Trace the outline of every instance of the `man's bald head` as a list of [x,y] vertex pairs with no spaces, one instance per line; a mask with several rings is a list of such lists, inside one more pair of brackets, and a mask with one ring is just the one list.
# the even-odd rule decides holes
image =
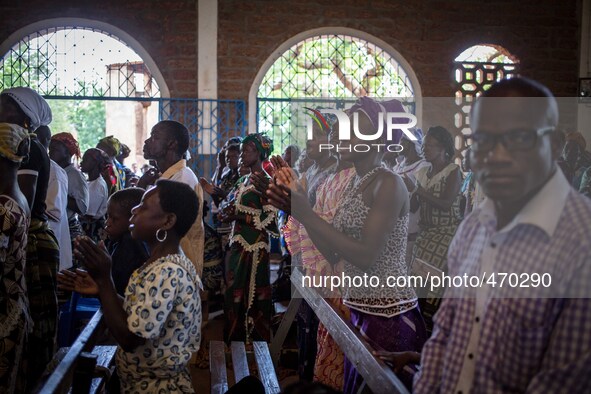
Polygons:
[[[547,87],[536,81],[522,77],[515,77],[517,78],[504,79],[494,84],[480,96],[483,98],[531,98],[531,100],[527,100],[527,108],[533,111],[538,112],[544,116],[548,126],[556,127],[558,123],[559,115],[557,102],[553,94]],[[479,99],[472,109],[474,111],[480,101]]]
[[560,156],[561,147],[556,142],[555,131],[558,120],[558,110],[556,100],[548,88],[537,82],[524,78],[514,78],[496,82],[478,99],[472,108],[470,122],[474,144],[470,152],[470,162],[472,170],[484,193],[495,202],[515,207],[523,204],[537,192],[554,173],[556,169],[556,159]]

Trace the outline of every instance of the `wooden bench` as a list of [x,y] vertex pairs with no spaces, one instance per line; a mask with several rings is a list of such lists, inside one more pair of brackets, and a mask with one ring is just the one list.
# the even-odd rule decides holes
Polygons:
[[49,376],[36,391],[40,393],[59,394],[71,392],[75,393],[81,391],[80,387],[84,387],[83,392],[96,393],[101,392],[110,378],[114,369],[114,360],[117,346],[94,346],[99,335],[103,333],[105,328],[101,309],[96,313],[70,348],[61,348],[56,354],[50,365],[56,365]]
[[291,277],[293,292],[291,301],[270,346],[273,361],[277,366],[283,343],[292,324],[302,300],[306,301],[314,311],[316,315],[342,350],[347,358],[355,365],[357,370],[364,377],[364,383],[376,394],[382,394],[396,393],[407,394],[408,391],[389,366],[373,356],[371,347],[361,335],[356,328],[312,288],[302,286],[302,273],[293,265]]
[[[229,389],[226,367],[226,347],[224,342],[220,341],[210,341],[210,357],[211,391],[212,394],[223,394]],[[257,366],[259,378],[265,388],[266,394],[275,394],[281,392],[267,343],[260,341],[255,341],[253,344],[254,356]],[[235,383],[250,375],[247,358],[247,354],[244,342],[231,342],[230,351],[234,375],[235,379]]]

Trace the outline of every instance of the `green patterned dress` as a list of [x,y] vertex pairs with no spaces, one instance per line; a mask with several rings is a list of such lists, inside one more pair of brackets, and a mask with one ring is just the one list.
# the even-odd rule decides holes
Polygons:
[[235,211],[238,219],[233,222],[230,243],[230,255],[226,275],[227,290],[225,294],[226,324],[224,336],[227,342],[233,341],[270,340],[270,321],[272,309],[269,258],[269,236],[278,236],[276,221],[277,209],[269,205],[264,205],[261,197],[257,194],[253,185],[249,184],[249,174],[239,179],[236,184]]

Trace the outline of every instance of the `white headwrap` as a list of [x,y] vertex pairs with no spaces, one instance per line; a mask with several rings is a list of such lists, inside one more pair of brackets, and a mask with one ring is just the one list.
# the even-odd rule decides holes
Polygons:
[[31,121],[30,127],[33,132],[40,126],[46,126],[50,124],[52,120],[52,114],[51,109],[45,99],[39,95],[36,91],[27,87],[17,87],[3,90],[0,94],[5,94],[11,97],[18,105]]

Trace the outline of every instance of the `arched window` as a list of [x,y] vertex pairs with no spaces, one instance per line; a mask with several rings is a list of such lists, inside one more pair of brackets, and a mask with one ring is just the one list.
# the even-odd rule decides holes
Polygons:
[[160,96],[160,90],[150,71],[140,56],[125,43],[111,33],[94,28],[65,27],[46,28],[24,36],[5,53],[0,60],[0,89],[21,86],[29,86],[45,96],[84,97],[152,98]]
[[[159,119],[159,103],[155,102],[161,95],[160,87],[151,71],[146,64],[146,60],[117,36],[106,29],[120,33],[132,41],[130,37],[114,27],[105,25],[105,29],[98,27],[87,27],[99,23],[90,21],[87,26],[80,26],[76,21],[49,20],[45,22],[48,27],[38,28],[34,31],[29,27],[22,29],[2,44],[0,63],[0,89],[23,86],[31,87],[47,98],[53,113],[53,120],[50,126],[54,133],[65,131],[72,132],[77,138],[83,151],[96,145],[98,140],[106,135],[114,135],[130,148],[131,154],[128,160],[129,165],[135,163],[140,167],[144,162],[142,147],[150,127]],[[154,63],[147,55],[147,62]]]
[[456,148],[462,148],[462,141],[461,134],[466,134],[470,132],[468,116],[473,99],[479,96],[495,82],[505,78],[509,78],[518,75],[519,60],[505,49],[496,45],[483,44],[470,47],[456,57],[454,71],[456,86],[455,98],[458,109],[455,115],[455,126],[457,127]]
[[279,57],[266,61],[268,65],[256,86],[257,110],[257,131],[269,133],[274,140],[276,153],[282,151],[288,144],[295,143],[302,144],[305,136],[305,115],[300,109],[304,106],[341,108],[363,96],[382,98],[399,98],[407,104],[408,110],[414,113],[416,90],[420,91],[416,77],[404,59],[392,48],[386,49],[387,44],[366,35],[360,32],[347,32],[350,34],[312,34],[307,37],[298,36],[282,45],[279,50]]

